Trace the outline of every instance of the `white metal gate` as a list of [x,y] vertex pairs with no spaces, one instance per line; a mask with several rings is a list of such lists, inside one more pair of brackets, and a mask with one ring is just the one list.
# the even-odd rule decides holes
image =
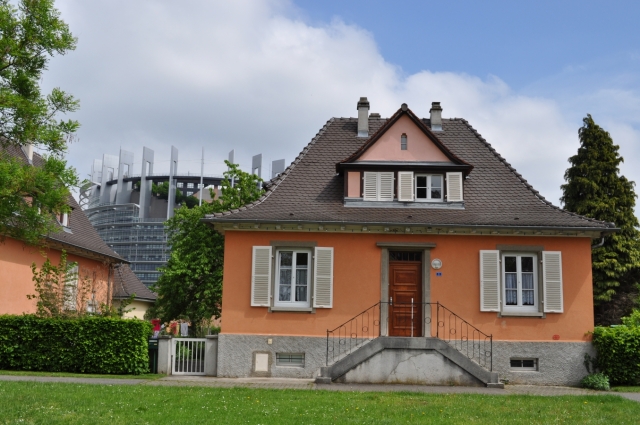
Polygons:
[[206,339],[202,338],[172,338],[172,375],[205,375],[205,343]]

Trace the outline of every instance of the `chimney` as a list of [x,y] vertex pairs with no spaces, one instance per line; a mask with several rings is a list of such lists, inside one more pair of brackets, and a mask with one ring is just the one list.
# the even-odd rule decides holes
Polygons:
[[366,97],[361,97],[357,105],[358,113],[358,132],[357,136],[364,138],[369,137],[368,114],[369,106],[369,102]]
[[440,106],[440,102],[432,102],[432,106],[430,110],[430,115],[431,131],[442,131],[442,107]]
[[33,144],[30,143],[23,146],[22,145],[22,149],[28,160],[29,164],[33,164]]

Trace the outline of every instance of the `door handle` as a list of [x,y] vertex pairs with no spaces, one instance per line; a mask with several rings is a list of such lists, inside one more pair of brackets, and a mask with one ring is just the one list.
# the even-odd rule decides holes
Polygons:
[[390,297],[390,305],[393,305],[393,299],[394,298]]

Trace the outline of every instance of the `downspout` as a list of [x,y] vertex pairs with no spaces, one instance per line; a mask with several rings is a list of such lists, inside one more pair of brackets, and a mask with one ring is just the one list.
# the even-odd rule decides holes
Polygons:
[[603,246],[605,241],[605,237],[603,236],[598,244],[594,245],[592,245],[591,249],[594,250],[592,249],[598,248]]

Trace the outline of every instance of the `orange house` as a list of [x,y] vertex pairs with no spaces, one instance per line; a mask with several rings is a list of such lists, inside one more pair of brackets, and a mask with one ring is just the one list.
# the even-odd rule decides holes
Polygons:
[[429,119],[419,119],[405,104],[388,120],[369,112],[369,102],[363,97],[358,103],[358,118],[332,118],[285,171],[267,184],[265,196],[243,208],[204,218],[226,236],[223,288],[224,325],[219,339],[218,376],[316,377],[320,382],[408,382],[500,386],[500,380],[536,384],[576,385],[585,374],[584,353],[592,353],[589,333],[593,328],[591,242],[615,231],[613,225],[566,212],[545,200],[463,119],[442,119],[440,104],[434,101]]
[[[46,236],[43,247],[34,247],[12,238],[7,237],[0,241],[0,314],[12,314],[35,313],[37,300],[26,297],[35,293],[31,264],[35,263],[38,270],[48,258],[53,265],[59,264],[62,251],[66,251],[68,264],[74,263],[74,277],[71,283],[75,284],[77,295],[74,300],[68,300],[70,309],[86,309],[90,311],[97,311],[101,304],[110,304],[115,299],[124,299],[136,291],[136,302],[151,303],[155,300],[155,295],[147,289],[143,291],[132,283],[132,278],[123,279],[129,269],[125,260],[107,246],[94,229],[76,201],[70,195],[69,204],[72,211],[57,218],[58,232]],[[41,164],[42,158],[31,150],[10,147],[0,152],[36,166]]]

